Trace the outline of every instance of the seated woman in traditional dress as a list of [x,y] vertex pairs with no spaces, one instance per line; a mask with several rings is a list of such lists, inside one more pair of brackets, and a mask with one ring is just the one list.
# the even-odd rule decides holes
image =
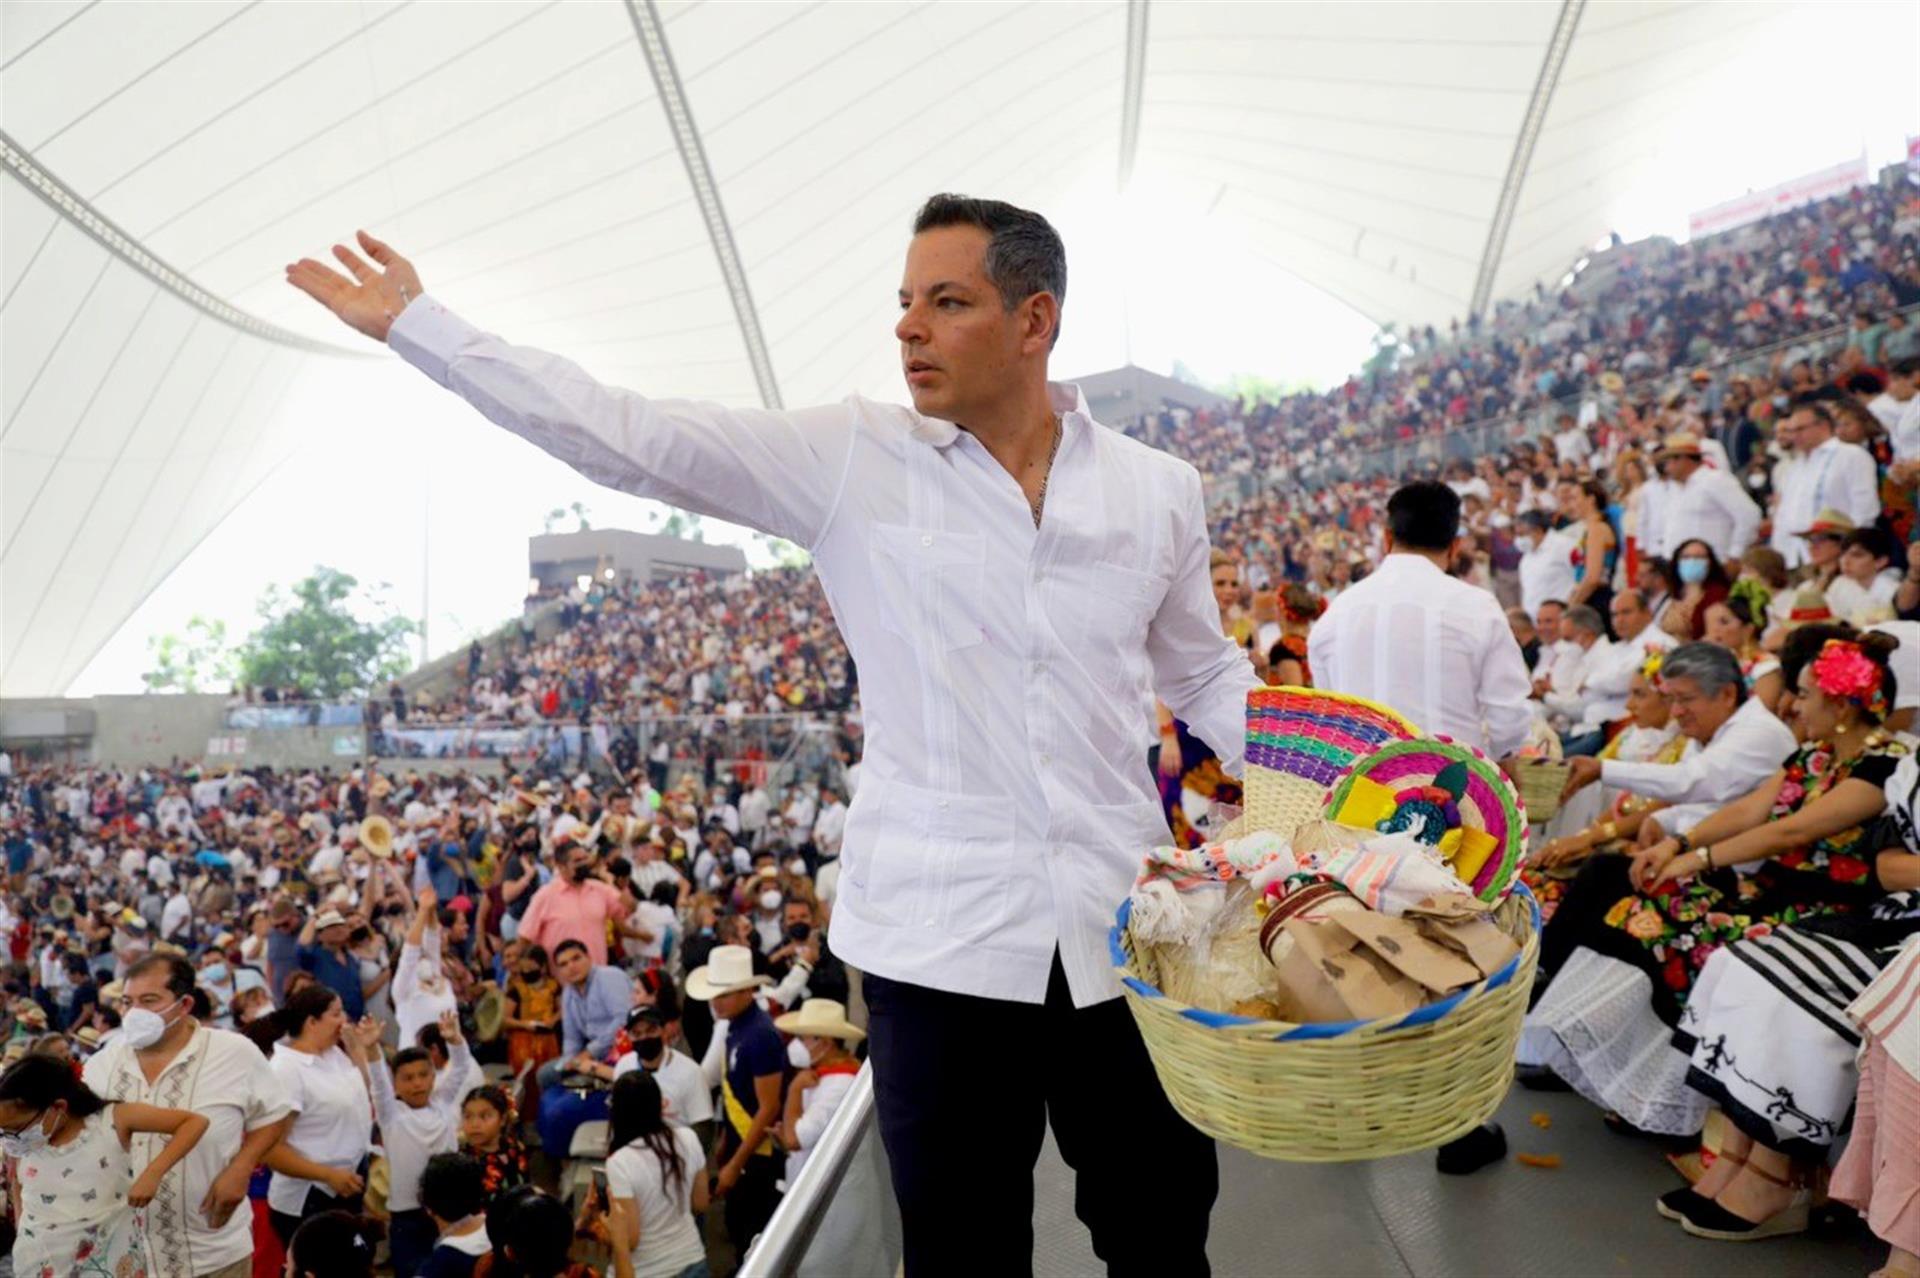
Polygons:
[[[1855,1064],[1861,1041],[1845,1012],[1906,942],[1920,930],[1920,836],[1916,836],[1915,807],[1920,801],[1920,767],[1909,753],[1878,794],[1855,782],[1835,786],[1788,817],[1705,843],[1720,832],[1703,822],[1690,855],[1669,857],[1669,845],[1649,852],[1650,862],[1664,857],[1670,877],[1675,862],[1739,863],[1795,855],[1798,849],[1872,825],[1865,847],[1893,844],[1868,858],[1868,886],[1881,894],[1863,909],[1814,915],[1775,929],[1753,928],[1749,937],[1713,952],[1695,983],[1672,1041],[1690,1057],[1685,1081],[1700,1100],[1720,1107],[1732,1128],[1722,1138],[1718,1159],[1696,1185],[1662,1196],[1659,1210],[1699,1236],[1748,1240],[1805,1230],[1812,1188],[1852,1107],[1860,1079]],[[1850,877],[1859,871],[1843,861],[1828,872]],[[1863,685],[1869,677],[1856,666],[1854,679]]]
[[1767,606],[1770,597],[1764,585],[1752,578],[1744,577],[1735,582],[1727,599],[1708,606],[1705,621],[1706,638],[1734,652],[1738,659],[1750,693],[1771,711],[1780,713],[1780,702],[1786,687],[1778,659],[1762,647],[1760,638],[1767,625]]
[[[1644,819],[1662,806],[1660,802],[1598,785],[1574,794],[1545,828],[1549,837],[1534,853],[1522,876],[1539,901],[1544,918],[1550,918],[1579,863],[1598,850],[1617,850],[1634,839]],[[1656,653],[1631,680],[1626,703],[1632,722],[1601,749],[1599,758],[1635,762],[1675,763],[1698,744],[1678,732],[1666,701],[1655,685],[1661,657]]]
[[[1541,968],[1549,984],[1524,1026],[1520,1050],[1522,1064],[1545,1067],[1632,1128],[1674,1136],[1698,1132],[1704,1107],[1684,1087],[1688,1061],[1672,1044],[1672,1031],[1709,956],[1724,945],[1818,913],[1869,905],[1877,893],[1870,881],[1866,830],[1858,824],[1813,836],[1786,821],[1822,795],[1844,791],[1850,803],[1875,810],[1881,789],[1907,750],[1881,728],[1892,701],[1893,679],[1885,660],[1893,645],[1884,635],[1832,642],[1802,670],[1794,712],[1802,742],[1772,776],[1683,835],[1648,846],[1633,857],[1592,857],[1542,935]],[[1744,876],[1719,859],[1703,864],[1700,849],[1771,821],[1794,838]],[[1714,648],[1725,664],[1724,682],[1739,681],[1731,655]]]

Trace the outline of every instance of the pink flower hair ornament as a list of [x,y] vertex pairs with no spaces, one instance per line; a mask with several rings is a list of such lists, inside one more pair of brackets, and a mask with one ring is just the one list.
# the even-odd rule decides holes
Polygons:
[[1810,666],[1816,687],[1827,696],[1851,702],[1877,719],[1884,720],[1890,709],[1882,669],[1855,642],[1839,639],[1827,641]]

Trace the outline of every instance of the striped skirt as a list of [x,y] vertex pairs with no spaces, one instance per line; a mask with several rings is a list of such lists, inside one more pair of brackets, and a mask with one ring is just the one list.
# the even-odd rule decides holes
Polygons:
[[1891,895],[1866,912],[1814,918],[1716,951],[1701,973],[1674,1034],[1674,1045],[1689,1056],[1686,1083],[1721,1109],[1738,1129],[1754,1140],[1805,1161],[1824,1161],[1853,1107],[1859,1081],[1856,1060],[1861,1038],[1845,1011],[1894,956],[1905,937],[1920,930],[1920,892]]

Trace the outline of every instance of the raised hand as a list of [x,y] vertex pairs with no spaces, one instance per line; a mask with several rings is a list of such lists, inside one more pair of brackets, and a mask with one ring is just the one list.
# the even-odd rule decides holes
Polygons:
[[371,264],[346,245],[334,244],[332,253],[350,274],[345,275],[314,259],[304,258],[286,267],[287,281],[321,303],[351,327],[377,341],[384,342],[393,320],[425,290],[412,264],[363,230],[355,233],[362,250],[373,260]]
[[458,1016],[456,1012],[449,1010],[441,1013],[438,1019],[439,1027],[446,1042],[450,1045],[460,1042],[462,1038]]

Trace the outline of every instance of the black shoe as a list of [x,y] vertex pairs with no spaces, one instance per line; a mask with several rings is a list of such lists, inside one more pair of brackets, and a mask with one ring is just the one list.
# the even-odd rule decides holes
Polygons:
[[1436,1154],[1436,1169],[1443,1175],[1466,1175],[1503,1160],[1509,1151],[1502,1127],[1489,1121],[1464,1136],[1440,1146]]
[[1548,1067],[1539,1065],[1518,1066],[1516,1073],[1516,1081],[1521,1087],[1538,1092],[1571,1092],[1573,1087]]
[[1703,1206],[1713,1206],[1711,1200],[1699,1194],[1689,1185],[1661,1195],[1656,1201],[1656,1209],[1663,1218],[1678,1222],[1704,1216]]

